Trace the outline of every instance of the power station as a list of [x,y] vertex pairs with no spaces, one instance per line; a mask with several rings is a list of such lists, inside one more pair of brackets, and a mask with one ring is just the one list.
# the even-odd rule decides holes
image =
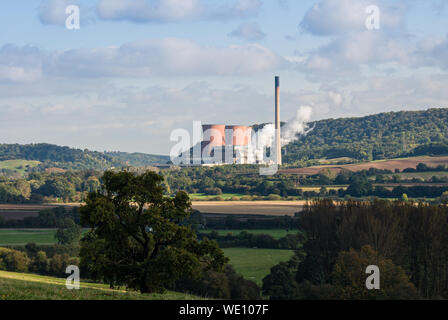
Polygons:
[[[280,130],[281,126],[280,117],[280,79],[277,75],[275,78],[275,93],[274,124],[275,128],[274,143],[270,150],[270,155],[268,160],[264,155],[260,155],[260,152],[254,152],[255,145],[258,143],[255,131],[252,126],[242,125],[210,124],[202,125],[202,140],[200,145],[189,150],[190,156],[188,159],[194,159],[183,164],[208,165],[233,164],[245,164],[270,163],[282,165],[281,142],[281,135]],[[194,148],[200,149],[200,155],[196,154]]]

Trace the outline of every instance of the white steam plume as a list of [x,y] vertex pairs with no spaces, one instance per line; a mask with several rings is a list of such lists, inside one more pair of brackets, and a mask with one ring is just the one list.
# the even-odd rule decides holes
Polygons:
[[[310,129],[307,123],[310,121],[312,113],[312,108],[309,106],[301,106],[296,112],[295,117],[289,120],[281,129],[281,141],[282,147],[298,139],[300,135],[305,135],[310,132],[313,128]],[[251,163],[262,162],[266,162],[265,155],[265,148],[274,146],[275,128],[274,124],[267,124],[253,136],[249,150],[248,162]]]
[[312,113],[312,108],[309,106],[301,106],[296,112],[295,118],[293,118],[284,125],[281,130],[281,139],[282,147],[298,139],[298,135],[306,135],[310,130],[307,124],[310,121]]

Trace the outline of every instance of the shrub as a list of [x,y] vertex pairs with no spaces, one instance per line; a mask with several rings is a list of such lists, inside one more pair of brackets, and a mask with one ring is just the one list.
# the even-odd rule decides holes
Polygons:
[[0,268],[7,271],[18,272],[26,272],[28,269],[29,259],[26,253],[11,249],[5,248],[0,248]]
[[43,251],[39,251],[31,261],[29,265],[29,270],[32,272],[42,274],[46,274],[48,271],[48,259],[46,253]]
[[266,198],[269,200],[273,201],[277,201],[282,200],[282,197],[279,195],[275,194],[271,194]]
[[55,254],[51,260],[50,261],[49,266],[49,270],[50,274],[57,276],[60,276],[65,275],[66,267],[70,265],[70,257],[66,254]]

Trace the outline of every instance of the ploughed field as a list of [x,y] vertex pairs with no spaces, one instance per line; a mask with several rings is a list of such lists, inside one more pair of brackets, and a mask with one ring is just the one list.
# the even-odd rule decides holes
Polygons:
[[[232,214],[253,215],[276,216],[294,216],[294,213],[300,211],[305,203],[305,201],[192,201],[193,209],[198,210],[205,214]],[[5,205],[0,203],[0,217],[6,220],[20,220],[26,217],[33,217],[38,216],[39,211],[60,206],[58,205],[29,205],[23,204],[17,205],[11,204]],[[79,204],[64,205],[67,206],[79,206]]]
[[439,165],[448,165],[448,156],[431,157],[429,156],[423,156],[419,157],[415,157],[385,160],[381,160],[362,163],[339,165],[322,165],[303,168],[280,169],[278,173],[285,174],[312,175],[321,173],[324,169],[326,171],[328,170],[335,174],[339,173],[343,169],[355,172],[363,170],[367,170],[371,168],[393,170],[398,169],[403,170],[409,168],[415,168],[419,163],[423,163],[430,167],[436,167]]
[[200,201],[201,202],[192,202],[193,206],[193,209],[199,210],[202,214],[236,214],[255,215],[278,216],[294,216],[295,213],[300,211],[307,201],[228,201],[230,202],[222,201],[208,201],[204,202]]
[[[42,204],[0,204],[0,216],[5,220],[21,220],[27,217],[34,217],[38,216],[39,211],[54,208],[62,205],[57,204],[58,205]],[[63,205],[64,206],[70,206],[68,205]]]

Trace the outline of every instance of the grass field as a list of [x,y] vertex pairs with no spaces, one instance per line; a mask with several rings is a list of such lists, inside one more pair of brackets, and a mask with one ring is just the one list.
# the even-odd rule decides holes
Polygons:
[[224,199],[225,200],[229,200],[233,197],[241,197],[245,195],[243,194],[224,193],[220,195],[209,195],[202,193],[197,193],[195,194],[190,194],[190,198],[193,200],[206,200],[218,197],[218,196]]
[[57,229],[0,229],[0,245],[24,245],[28,243],[33,242],[39,245],[49,245],[54,244],[57,242],[54,236]]
[[[24,245],[28,243],[33,242],[39,245],[49,245],[57,243],[54,236],[56,229],[0,229],[0,245]],[[248,232],[254,234],[266,234],[271,236],[276,239],[282,238],[288,234],[292,234],[296,233],[296,230],[291,230],[288,232],[282,229],[268,229],[266,230],[245,230]],[[239,234],[242,230],[215,230],[221,235],[227,235],[229,232],[235,235]],[[208,230],[201,232],[205,234],[212,232]]]
[[440,171],[436,171],[432,172],[408,172],[392,174],[384,175],[390,177],[391,177],[395,175],[399,176],[402,179],[409,179],[416,178],[425,180],[429,180],[434,176],[438,177],[439,178],[444,177],[448,177],[448,172],[444,171],[438,172]]
[[32,168],[37,166],[41,163],[39,161],[19,160],[7,160],[3,161],[0,161],[0,169],[7,169],[19,172],[19,173],[24,174],[26,171],[27,167]]
[[[289,234],[293,234],[297,233],[297,230],[291,230],[287,231],[283,229],[265,229],[267,230],[260,229],[256,229],[258,230],[214,230],[220,235],[228,235],[226,234],[231,233],[234,235],[238,235],[240,232],[245,231],[252,234],[264,234],[269,235],[276,239],[279,239]],[[202,231],[201,233],[206,234],[212,233],[211,229],[206,231]]]
[[305,192],[308,191],[320,192],[321,188],[324,187],[328,190],[326,191],[334,190],[338,191],[340,189],[346,190],[349,187],[347,186],[338,186],[332,185],[334,186],[315,186],[301,187],[297,188],[300,189]]
[[294,255],[294,250],[261,249],[239,248],[229,248],[227,249],[223,249],[225,256],[230,259],[230,264],[234,266],[235,270],[249,280],[255,281],[260,287],[262,284],[262,279],[270,273],[270,268],[282,261],[287,261]]
[[68,290],[65,285],[66,279],[57,278],[37,275],[0,271],[0,300],[197,300],[201,298],[190,295],[173,292],[168,292],[164,294],[140,294],[137,292],[127,292],[123,290],[112,290],[106,285],[81,282],[79,290]]

